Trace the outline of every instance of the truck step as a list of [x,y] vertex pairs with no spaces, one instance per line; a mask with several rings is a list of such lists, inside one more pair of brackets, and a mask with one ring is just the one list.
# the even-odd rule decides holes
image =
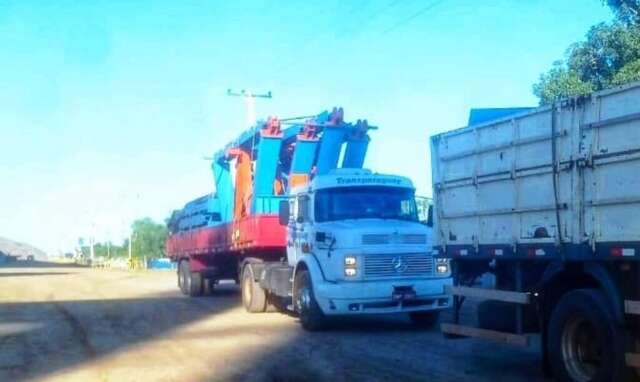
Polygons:
[[530,344],[530,337],[526,335],[519,335],[511,333],[497,331],[465,326],[455,324],[443,323],[441,326],[441,331],[447,334],[466,337],[480,338],[522,347],[528,347]]
[[625,311],[627,314],[636,315],[640,315],[640,301],[625,300]]
[[466,287],[458,286],[445,286],[445,292],[452,295],[480,298],[485,299],[526,305],[531,303],[531,294],[524,292],[518,292],[479,288]]
[[626,364],[630,367],[639,368],[640,370],[640,353],[627,353],[626,356]]

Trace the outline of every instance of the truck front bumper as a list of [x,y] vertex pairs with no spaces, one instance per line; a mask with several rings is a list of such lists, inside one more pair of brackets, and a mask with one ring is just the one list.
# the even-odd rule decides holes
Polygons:
[[[373,314],[394,313],[420,311],[443,310],[452,306],[452,297],[445,293],[445,286],[452,285],[452,278],[435,278],[428,279],[388,280],[339,282],[335,283],[322,282],[314,285],[314,295],[323,313],[329,315]],[[413,291],[409,294],[398,296],[398,290],[405,291]]]

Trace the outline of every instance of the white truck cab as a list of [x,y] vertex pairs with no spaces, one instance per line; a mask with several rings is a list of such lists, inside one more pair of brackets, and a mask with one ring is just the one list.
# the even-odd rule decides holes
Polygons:
[[310,330],[321,326],[325,316],[336,315],[389,313],[408,312],[414,322],[428,326],[436,324],[439,311],[450,307],[451,299],[445,292],[445,286],[452,284],[448,262],[435,260],[432,254],[432,228],[419,222],[413,186],[410,180],[401,176],[378,174],[364,169],[338,169],[314,178],[309,184],[291,190],[289,200],[281,202],[280,222],[287,226],[287,263],[293,270],[292,301],[304,327]]

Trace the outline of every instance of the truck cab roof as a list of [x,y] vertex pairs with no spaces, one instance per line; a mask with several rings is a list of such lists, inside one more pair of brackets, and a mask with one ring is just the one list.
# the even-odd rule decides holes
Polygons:
[[384,186],[415,189],[410,179],[402,176],[385,174],[375,173],[367,169],[341,168],[332,170],[325,174],[316,176],[309,184],[302,186],[293,188],[290,194],[298,194],[320,189],[343,187],[374,186]]

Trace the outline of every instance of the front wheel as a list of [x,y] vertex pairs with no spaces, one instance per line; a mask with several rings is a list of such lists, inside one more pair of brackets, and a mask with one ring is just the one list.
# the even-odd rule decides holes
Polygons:
[[419,327],[424,328],[431,328],[435,326],[438,322],[440,313],[439,311],[420,311],[418,312],[410,312],[409,316],[413,324]]
[[320,308],[315,298],[310,277],[309,272],[305,270],[301,270],[295,274],[295,289],[294,293],[295,297],[294,306],[303,328],[310,331],[315,331],[323,329],[326,325],[326,318]]
[[548,334],[549,358],[556,379],[569,382],[618,381],[631,381],[629,370],[625,365],[625,341],[623,331],[615,324],[613,315],[605,296],[599,291],[595,289],[580,289],[566,293],[556,305],[550,317]]

